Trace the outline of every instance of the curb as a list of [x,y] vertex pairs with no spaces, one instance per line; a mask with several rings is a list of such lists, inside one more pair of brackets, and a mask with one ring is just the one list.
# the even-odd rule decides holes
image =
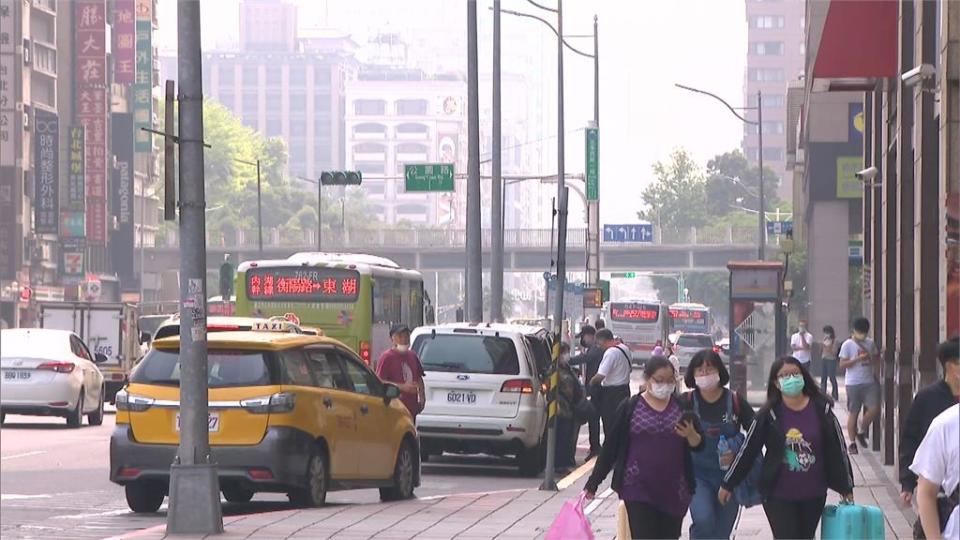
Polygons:
[[597,458],[593,457],[582,465],[557,482],[558,491],[561,491],[569,487],[582,477],[593,470]]

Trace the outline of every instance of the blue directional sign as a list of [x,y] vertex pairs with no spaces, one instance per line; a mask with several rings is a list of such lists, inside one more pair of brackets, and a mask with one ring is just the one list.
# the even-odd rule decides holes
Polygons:
[[653,242],[653,224],[620,224],[616,225],[603,225],[603,238],[604,242],[631,242],[646,243]]
[[[580,282],[565,282],[565,292],[574,294],[575,295],[582,295],[584,291],[584,283]],[[556,291],[557,285],[557,277],[554,273],[548,283],[548,289],[552,291]]]
[[792,233],[793,229],[793,221],[766,221],[767,235],[783,235]]

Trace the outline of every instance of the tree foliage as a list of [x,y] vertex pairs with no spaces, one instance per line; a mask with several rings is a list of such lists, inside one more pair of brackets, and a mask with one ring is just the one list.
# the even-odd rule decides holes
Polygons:
[[641,198],[646,208],[638,213],[639,218],[653,223],[663,229],[676,230],[704,225],[708,217],[707,211],[706,184],[701,168],[685,150],[679,149],[673,152],[668,162],[658,162],[653,165],[655,181],[642,191]]

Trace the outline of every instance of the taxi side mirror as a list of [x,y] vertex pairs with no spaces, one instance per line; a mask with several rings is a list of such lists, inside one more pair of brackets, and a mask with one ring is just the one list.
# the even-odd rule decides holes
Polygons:
[[390,383],[385,383],[384,400],[386,404],[389,404],[392,400],[400,397],[401,393],[399,387],[394,384]]

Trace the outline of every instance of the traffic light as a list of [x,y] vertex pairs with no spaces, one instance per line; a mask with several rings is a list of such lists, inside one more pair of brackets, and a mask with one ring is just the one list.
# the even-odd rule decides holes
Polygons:
[[325,171],[321,173],[320,181],[322,185],[361,185],[362,179],[362,175],[361,171]]

